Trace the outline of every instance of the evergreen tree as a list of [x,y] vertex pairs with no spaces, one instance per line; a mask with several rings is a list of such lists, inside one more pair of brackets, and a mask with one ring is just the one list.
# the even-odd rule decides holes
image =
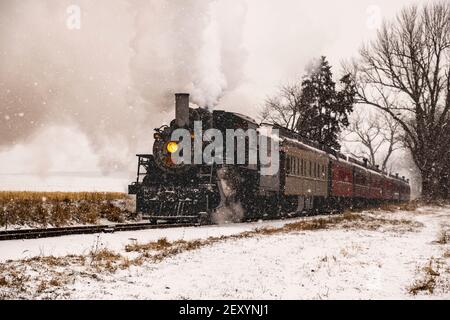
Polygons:
[[317,63],[311,64],[307,70],[307,74],[304,78],[301,85],[302,91],[300,102],[299,118],[297,122],[296,129],[301,135],[309,139],[320,143],[337,150],[340,150],[339,135],[342,129],[349,126],[348,115],[352,112],[355,94],[355,87],[350,75],[345,76],[339,81],[343,87],[341,91],[336,91],[336,84],[333,80],[333,76],[331,71],[331,67],[326,59],[323,55]]

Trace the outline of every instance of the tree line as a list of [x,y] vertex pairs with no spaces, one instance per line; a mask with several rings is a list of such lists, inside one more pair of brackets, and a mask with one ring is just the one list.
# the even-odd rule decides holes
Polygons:
[[[414,5],[404,8],[394,19],[384,22],[375,39],[363,45],[357,58],[343,65],[343,75],[336,84],[333,80],[332,68],[324,55],[309,65],[303,77],[298,81],[283,85],[275,95],[267,99],[261,112],[261,118],[288,128],[297,132],[304,137],[339,151],[346,134],[351,134],[364,148],[352,155],[360,158],[364,157],[373,165],[379,164],[382,170],[387,170],[388,161],[393,152],[399,148],[403,148],[408,151],[420,173],[422,182],[421,189],[423,198],[433,199],[450,198],[450,2],[438,1],[420,6]],[[372,118],[361,114],[357,115],[351,124],[349,118],[357,104],[366,108],[370,106],[379,111]],[[377,159],[377,154],[382,145],[386,145],[384,157]]]

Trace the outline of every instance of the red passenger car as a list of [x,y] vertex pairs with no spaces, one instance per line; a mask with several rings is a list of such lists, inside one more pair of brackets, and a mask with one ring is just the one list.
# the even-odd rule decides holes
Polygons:
[[354,192],[353,196],[356,198],[363,199],[369,199],[370,197],[370,184],[371,176],[368,170],[358,166],[354,166]]
[[330,197],[353,197],[353,170],[352,166],[348,163],[344,161],[340,160],[331,160],[331,186]]
[[382,199],[383,191],[383,181],[384,177],[380,174],[377,172],[372,172],[371,176],[370,191],[370,199],[374,199],[378,200]]
[[383,200],[392,200],[393,198],[394,185],[392,179],[391,179],[386,176],[384,177],[383,188]]

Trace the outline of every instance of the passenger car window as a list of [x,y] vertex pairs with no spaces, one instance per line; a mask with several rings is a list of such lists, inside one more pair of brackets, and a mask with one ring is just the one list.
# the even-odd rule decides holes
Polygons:
[[291,158],[292,157],[288,156],[286,158],[286,173],[289,174],[290,174],[291,164]]

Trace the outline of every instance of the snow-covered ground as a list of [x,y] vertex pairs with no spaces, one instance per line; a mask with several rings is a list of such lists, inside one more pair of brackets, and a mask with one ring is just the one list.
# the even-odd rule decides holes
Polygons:
[[258,228],[267,227],[278,227],[283,225],[287,222],[297,221],[300,219],[284,220],[264,221],[249,223],[240,223],[217,226],[208,226],[162,229],[155,229],[136,231],[132,231],[113,233],[107,233],[84,235],[73,235],[54,238],[33,239],[23,240],[0,241],[0,263],[9,260],[32,258],[38,256],[53,256],[60,257],[71,254],[87,254],[95,247],[105,248],[118,252],[122,251],[126,245],[136,242],[140,243],[144,243],[157,240],[162,238],[166,238],[171,241],[180,240],[186,240],[203,239],[214,236],[237,234]]
[[[281,228],[287,223],[304,221],[300,219],[190,228],[151,230],[111,234],[68,236],[55,239],[44,239],[0,242],[0,267],[12,274],[18,274],[30,277],[20,281],[21,290],[14,289],[13,280],[6,278],[3,286],[0,272],[0,297],[99,299],[242,299],[378,299],[427,298],[450,299],[450,244],[442,240],[443,230],[450,234],[450,208],[423,207],[411,212],[401,211],[390,212],[380,211],[362,213],[363,220],[340,222],[318,230],[288,229],[275,232],[251,232],[258,228]],[[126,259],[135,259],[139,252],[126,252],[125,245],[144,244],[165,237],[169,241],[200,239],[194,249],[165,252],[154,260],[152,250],[146,251],[140,264],[124,264],[119,268],[94,268],[91,263],[75,263],[73,258],[66,258],[71,262],[66,265],[52,262],[40,267],[37,261],[18,260],[28,257],[52,255],[62,257],[69,254],[88,255],[93,249],[108,248]],[[49,285],[56,274],[67,280]],[[48,280],[42,288],[37,285],[43,278]],[[305,218],[309,221],[334,217]],[[410,292],[413,287],[418,288],[416,296]],[[424,290],[420,289],[422,283],[428,284]],[[215,239],[209,243],[207,239]]]

